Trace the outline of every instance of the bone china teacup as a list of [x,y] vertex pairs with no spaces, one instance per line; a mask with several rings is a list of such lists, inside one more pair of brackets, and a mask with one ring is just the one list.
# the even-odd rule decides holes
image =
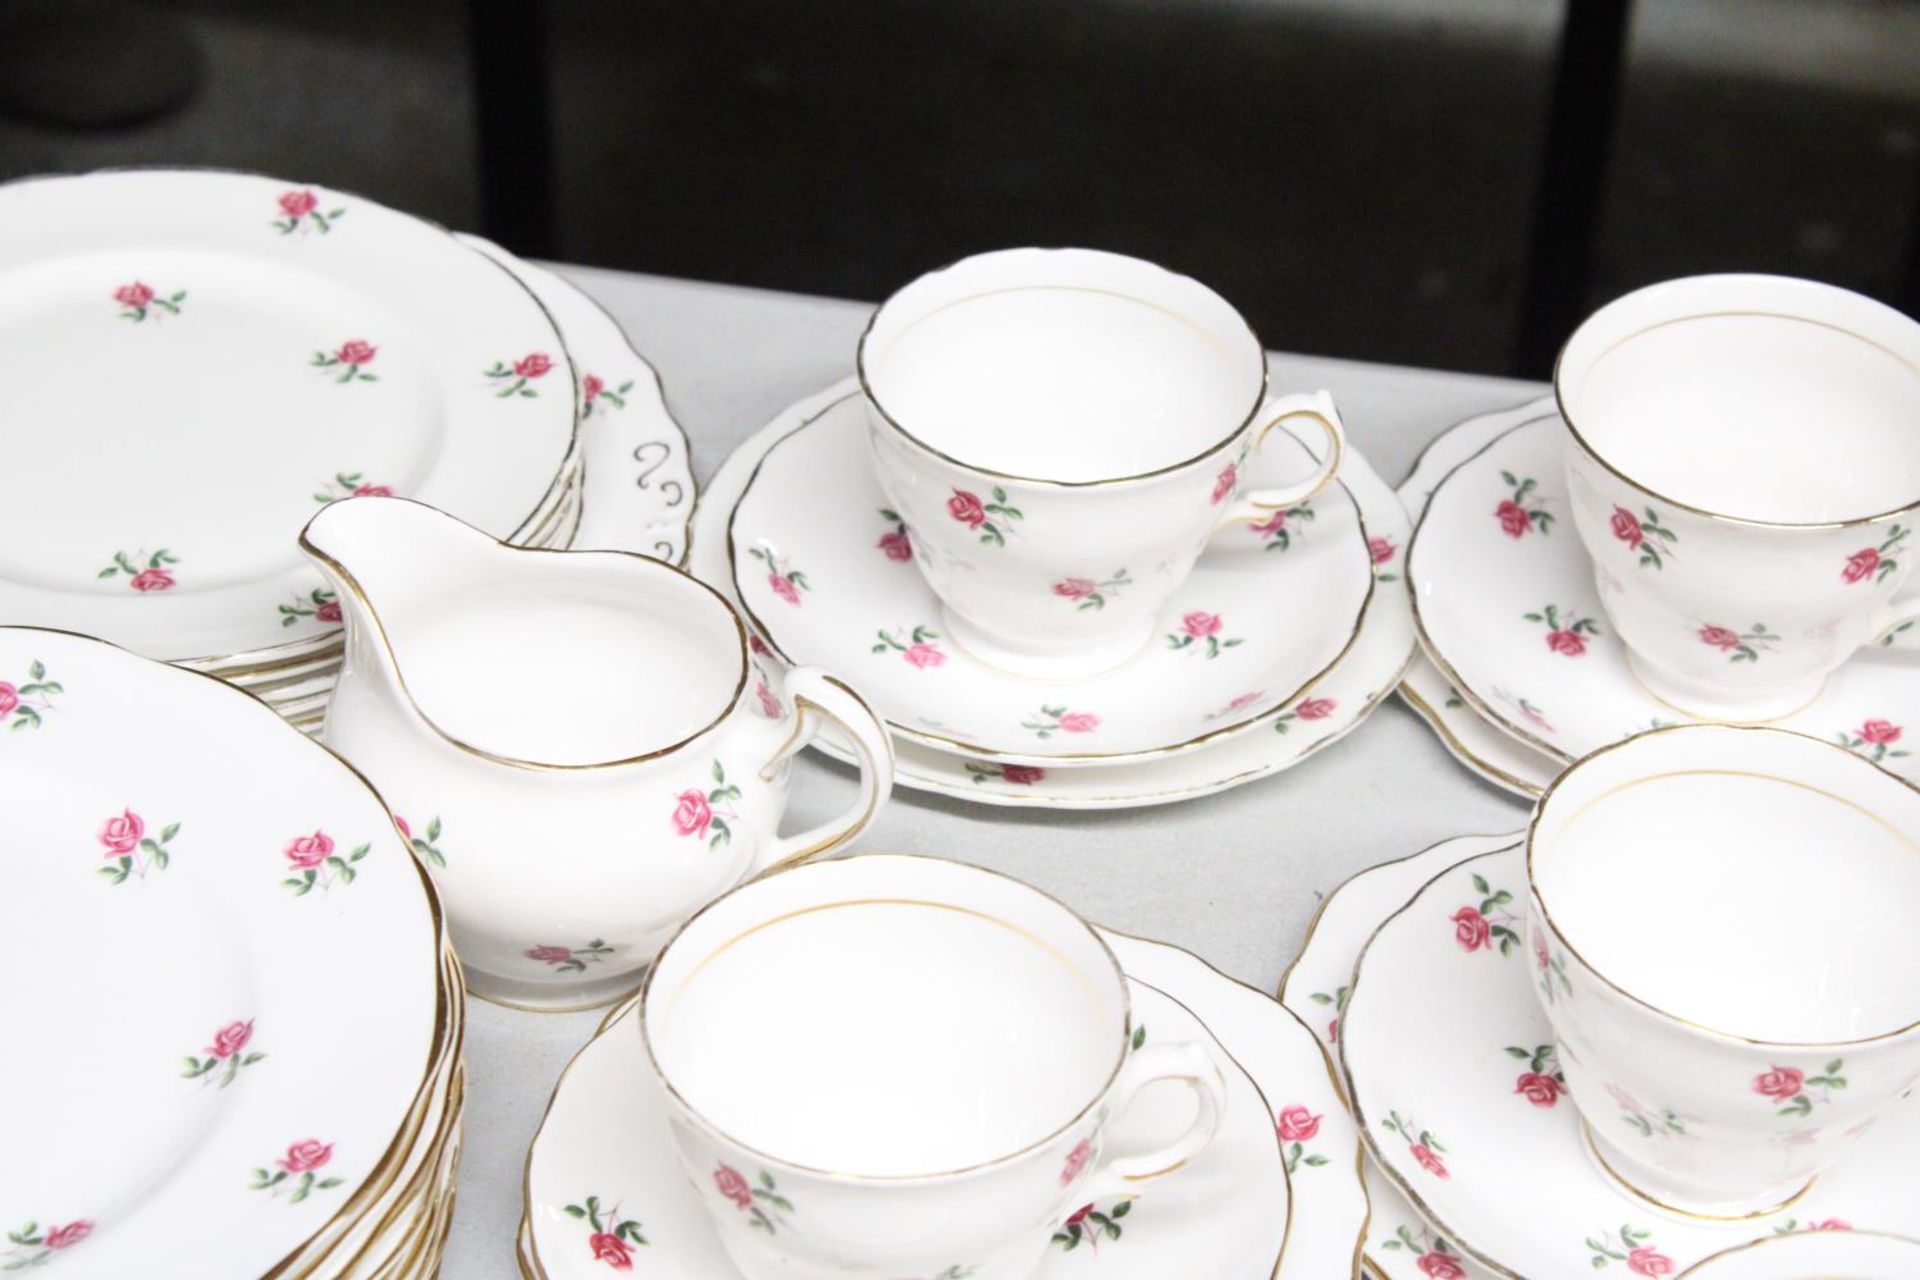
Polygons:
[[1762,728],[1701,725],[1654,730],[1590,755],[1563,774],[1541,799],[1528,836],[1530,964],[1593,1155],[1611,1176],[1659,1205],[1713,1217],[1743,1217],[1787,1205],[1920,1080],[1920,804],[1920,791],[1851,752],[1810,737]]
[[[1209,1049],[1191,1042],[1132,1048],[1128,985],[1099,934],[1054,899],[999,874],[935,858],[864,854],[758,878],[706,908],[664,947],[644,986],[640,1023],[650,1063],[669,1095],[669,1122],[682,1163],[716,1224],[721,1243],[746,1280],[874,1280],[950,1276],[981,1280],[1024,1280],[1040,1263],[1060,1222],[1078,1205],[1140,1195],[1148,1179],[1177,1169],[1212,1140],[1225,1085]],[[1188,1084],[1200,1107],[1188,1131],[1155,1153],[1110,1155],[1108,1130],[1140,1088],[1167,1078]]]
[[1920,548],[1920,324],[1876,302],[1831,286],[1777,276],[1721,275],[1675,280],[1630,293],[1596,312],[1571,337],[1559,358],[1554,384],[1570,434],[1567,463],[1573,525],[1593,560],[1601,602],[1648,691],[1681,710],[1709,719],[1755,722],[1792,713],[1817,697],[1828,674],[1863,646],[1920,612],[1920,598],[1895,599]]
[[[544,552],[506,547],[435,509],[403,499],[366,497],[332,503],[312,519],[300,541],[330,581],[347,628],[344,664],[327,712],[326,741],[378,787],[440,892],[470,989],[491,1000],[537,1008],[589,1007],[630,991],[664,939],[694,911],[756,872],[840,847],[861,833],[888,796],[893,768],[888,735],[861,700],[829,675],[798,667],[779,690],[752,660],[742,623],[711,589],[662,562],[618,552]],[[860,796],[840,818],[791,837],[777,834],[788,797],[790,759],[827,722],[839,729],[860,762]]]
[[[943,603],[947,638],[985,662],[1018,674],[1043,677],[1087,675],[1116,666],[1138,652],[1155,634],[1155,615],[1190,572],[1215,529],[1240,520],[1278,528],[1335,475],[1344,444],[1339,417],[1326,393],[1269,398],[1262,345],[1236,309],[1199,282],[1137,259],[1089,250],[1017,249],[978,255],[914,280],[881,305],[860,341],[857,355],[877,476],[925,577]],[[1242,495],[1248,458],[1269,430],[1289,420],[1317,426],[1327,439],[1323,464],[1297,484]]]

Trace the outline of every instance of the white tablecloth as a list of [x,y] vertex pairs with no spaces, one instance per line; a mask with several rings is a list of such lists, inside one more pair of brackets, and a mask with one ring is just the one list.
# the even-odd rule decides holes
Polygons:
[[[1165,807],[1107,813],[991,809],[900,790],[859,847],[950,856],[1008,872],[1050,891],[1099,924],[1183,946],[1251,985],[1272,991],[1324,895],[1357,871],[1454,835],[1508,831],[1525,823],[1521,803],[1466,773],[1410,711],[1391,699],[1352,735],[1292,771],[1215,796]],[[696,477],[704,483],[737,444],[790,403],[847,375],[869,305],[603,271],[561,267],[615,316],[663,377],[669,404],[690,437]],[[451,1280],[507,1280],[518,1275],[512,1243],[521,1212],[523,1158],[558,1074],[603,1014],[542,1015],[514,1012],[476,1000],[470,1006],[466,1135],[456,1217],[442,1273]],[[1274,388],[1284,392],[1326,387],[1336,395],[1354,445],[1397,485],[1427,442],[1454,421],[1536,397],[1538,384],[1278,353],[1270,357]],[[850,773],[809,756],[797,769],[788,829],[824,819],[852,800]]]

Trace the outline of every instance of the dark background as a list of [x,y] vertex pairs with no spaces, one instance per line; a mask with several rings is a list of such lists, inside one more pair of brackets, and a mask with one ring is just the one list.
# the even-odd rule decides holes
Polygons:
[[1090,245],[1138,254],[1202,277],[1243,308],[1271,347],[1472,370],[1535,373],[1581,310],[1635,285],[1680,273],[1749,268],[1817,277],[1920,310],[1920,4],[1885,0],[1210,0],[729,0],[725,3],[535,0],[0,0],[0,177],[121,164],[180,163],[255,169],[357,191],[458,227],[480,229],[520,252],[598,265],[874,300],[922,269],[979,249],[1029,243]]

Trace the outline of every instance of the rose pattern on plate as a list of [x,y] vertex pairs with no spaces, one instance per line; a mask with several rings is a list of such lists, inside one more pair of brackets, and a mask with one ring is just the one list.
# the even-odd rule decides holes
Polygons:
[[1306,1146],[1318,1136],[1323,1117],[1314,1113],[1307,1107],[1295,1104],[1283,1107],[1275,1117],[1276,1132],[1285,1152],[1285,1169],[1288,1175],[1293,1175],[1304,1167],[1323,1167],[1329,1163],[1328,1157],[1318,1153],[1307,1153]]
[[1865,756],[1877,764],[1889,759],[1904,758],[1910,755],[1909,751],[1895,746],[1903,736],[1903,728],[1885,719],[1868,719],[1853,733],[1842,732],[1836,735],[1840,745]]
[[586,374],[582,382],[582,402],[581,415],[583,419],[590,418],[597,408],[604,403],[620,410],[626,408],[626,398],[634,385],[634,381],[630,379],[623,382],[616,387],[611,387],[598,375]]
[[168,567],[179,563],[178,558],[168,549],[163,547],[149,555],[144,549],[132,555],[122,551],[115,552],[111,563],[96,574],[97,579],[108,579],[125,575],[132,590],[143,593],[166,591],[177,585],[172,570]]
[[553,945],[538,945],[527,948],[523,954],[529,959],[549,966],[555,973],[584,973],[589,964],[597,964],[615,951],[600,938],[594,938],[583,947],[571,948]]
[[5,1234],[9,1246],[0,1253],[0,1272],[11,1272],[44,1265],[54,1260],[54,1255],[81,1243],[93,1232],[94,1224],[90,1219],[76,1219],[64,1224],[50,1224],[43,1230],[36,1221],[30,1221],[18,1230],[10,1230]]
[[1377,581],[1384,582],[1399,581],[1399,573],[1382,568],[1395,560],[1399,549],[1393,541],[1385,536],[1375,535],[1368,538],[1369,553]]
[[1250,529],[1253,535],[1264,540],[1266,551],[1285,551],[1290,549],[1295,534],[1305,532],[1299,526],[1317,519],[1317,515],[1310,503],[1302,502],[1286,508],[1273,510],[1266,519],[1251,524]]
[[[1495,685],[1493,692],[1495,700],[1513,710],[1531,724],[1547,733],[1557,732],[1547,719],[1542,708],[1528,699],[1521,697],[1516,697],[1501,687]],[[1448,705],[1452,706],[1456,705],[1451,700]],[[1464,705],[1464,701],[1457,705]]]
[[1064,705],[1054,706],[1042,705],[1037,716],[1023,720],[1022,726],[1044,741],[1056,733],[1083,734],[1097,730],[1101,722],[1100,716],[1091,712],[1071,710]]
[[978,532],[980,543],[1004,547],[1008,534],[1018,534],[1012,525],[1024,519],[1023,512],[1009,504],[1008,495],[1002,486],[994,486],[990,491],[991,501],[984,501],[972,492],[955,488],[946,504],[949,517]]
[[802,603],[800,592],[812,590],[804,572],[791,569],[788,561],[769,546],[764,543],[749,548],[749,554],[766,565],[768,572],[768,584],[771,590],[789,605],[798,606]]
[[1508,1056],[1525,1064],[1525,1068],[1516,1079],[1514,1094],[1525,1098],[1533,1107],[1553,1110],[1567,1090],[1564,1074],[1560,1068],[1555,1046],[1549,1042],[1530,1049],[1519,1046],[1507,1046],[1505,1051]]
[[323,505],[349,497],[393,497],[393,489],[387,485],[368,482],[362,472],[342,472],[336,474],[330,482],[315,491],[313,495],[315,501]]
[[1084,1244],[1096,1254],[1101,1241],[1118,1241],[1123,1235],[1122,1220],[1129,1216],[1133,1203],[1131,1199],[1118,1201],[1104,1210],[1093,1204],[1084,1205],[1069,1216],[1052,1237],[1052,1243],[1070,1252]]
[[1517,540],[1530,531],[1537,531],[1543,535],[1549,533],[1555,517],[1546,507],[1547,499],[1538,493],[1538,482],[1532,477],[1520,477],[1504,469],[1500,475],[1510,495],[1495,507],[1494,514],[1503,531]]
[[253,1034],[253,1018],[229,1023],[214,1033],[211,1044],[205,1047],[206,1058],[189,1055],[183,1058],[182,1076],[189,1079],[213,1080],[217,1077],[218,1087],[224,1089],[234,1081],[241,1070],[262,1060],[266,1055],[262,1052],[248,1050]]
[[320,828],[311,833],[296,836],[284,846],[282,853],[294,873],[280,883],[292,891],[295,897],[305,897],[316,888],[328,893],[334,885],[349,886],[360,874],[358,866],[371,852],[371,843],[362,843],[344,855],[337,852],[334,840]]
[[973,783],[980,784],[990,780],[999,780],[1015,786],[1031,786],[1045,779],[1047,770],[1038,766],[967,761],[965,767]]
[[1743,633],[1718,625],[1704,625],[1697,630],[1698,639],[1704,644],[1720,650],[1727,655],[1730,662],[1756,662],[1761,652],[1772,652],[1772,642],[1780,640],[1781,636],[1771,633],[1763,623],[1755,623],[1751,629]]
[[750,1182],[744,1175],[725,1163],[718,1163],[712,1176],[716,1190],[739,1211],[749,1215],[749,1226],[777,1236],[779,1228],[787,1227],[786,1216],[795,1213],[794,1205],[779,1192],[774,1176],[762,1169],[757,1183]]
[[1617,1232],[1609,1232],[1587,1239],[1591,1267],[1596,1270],[1606,1269],[1614,1262],[1624,1263],[1629,1274],[1645,1277],[1667,1277],[1676,1274],[1678,1268],[1674,1262],[1649,1244],[1653,1233],[1647,1229],[1638,1229],[1624,1223]]
[[1803,1232],[1836,1231],[1854,1231],[1852,1224],[1844,1219],[1830,1217],[1822,1220],[1802,1224],[1796,1219],[1790,1218],[1774,1227],[1774,1235],[1787,1235]]
[[1643,515],[1637,516],[1624,507],[1616,505],[1610,518],[1610,528],[1615,538],[1626,545],[1629,551],[1638,553],[1638,565],[1643,568],[1663,569],[1665,560],[1675,556],[1674,546],[1679,536],[1664,525],[1653,506],[1643,507]]
[[1646,1139],[1661,1138],[1690,1138],[1689,1119],[1678,1114],[1670,1108],[1663,1107],[1657,1110],[1646,1107],[1638,1099],[1616,1084],[1609,1083],[1605,1086],[1607,1093],[1621,1109],[1623,1121]]
[[1217,658],[1226,650],[1241,645],[1244,638],[1222,638],[1220,634],[1225,623],[1221,615],[1195,610],[1182,615],[1179,631],[1166,636],[1169,649],[1191,653],[1203,652],[1209,660]]
[[187,294],[184,289],[162,296],[146,283],[137,280],[114,289],[112,296],[114,301],[121,306],[120,317],[138,323],[153,317],[157,324],[162,315],[179,315]]
[[51,697],[65,692],[62,684],[47,678],[47,671],[43,662],[35,658],[29,662],[26,680],[19,683],[0,680],[0,724],[6,724],[9,732],[41,728],[44,714],[57,709]]
[[446,857],[437,844],[442,835],[443,825],[438,814],[431,818],[422,835],[415,835],[406,819],[396,815],[394,821],[397,829],[412,851],[420,858],[436,867],[444,869],[447,865]]
[[586,1244],[591,1257],[619,1271],[632,1270],[632,1247],[649,1245],[639,1222],[621,1216],[618,1202],[604,1209],[598,1195],[589,1195],[581,1203],[564,1205],[564,1212],[576,1220],[585,1222],[591,1232]]
[[1513,902],[1513,895],[1506,889],[1493,889],[1483,875],[1474,873],[1471,881],[1480,898],[1479,906],[1463,905],[1449,918],[1455,927],[1455,940],[1466,953],[1496,949],[1502,957],[1508,956],[1521,942],[1521,936],[1515,927],[1519,922],[1517,917],[1506,908]]
[[537,397],[539,393],[534,383],[548,374],[555,367],[551,357],[544,353],[534,352],[512,362],[497,359],[484,371],[484,376],[494,388],[496,398]]
[[298,232],[304,235],[311,230],[324,235],[332,229],[332,224],[347,214],[346,208],[342,207],[322,211],[316,194],[311,188],[296,188],[283,192],[277,200],[282,216],[271,223],[283,236]]
[[1549,649],[1570,658],[1583,657],[1587,651],[1588,637],[1600,635],[1600,628],[1593,619],[1569,610],[1563,613],[1556,604],[1548,604],[1537,612],[1528,612],[1522,616],[1525,620],[1546,626],[1548,632],[1545,641]]
[[1224,706],[1201,717],[1203,723],[1215,721],[1244,710],[1258,702],[1265,694],[1265,690],[1251,690],[1237,695]]
[[1450,1174],[1445,1165],[1443,1157],[1448,1149],[1428,1130],[1418,1128],[1410,1118],[1403,1118],[1398,1111],[1390,1111],[1389,1118],[1381,1121],[1381,1127],[1396,1134],[1407,1144],[1409,1155],[1426,1172],[1442,1180],[1450,1180]]
[[96,869],[112,885],[124,884],[130,877],[145,879],[149,871],[164,871],[169,865],[173,854],[168,845],[181,829],[179,821],[163,826],[157,837],[148,835],[145,819],[127,807],[120,815],[106,819],[96,837],[109,864]]
[[1081,577],[1066,577],[1053,583],[1051,589],[1052,596],[1074,602],[1076,611],[1102,610],[1110,597],[1117,599],[1124,589],[1133,585],[1127,569],[1122,566],[1106,578],[1097,580]]
[[1848,584],[1870,581],[1877,583],[1898,572],[1896,553],[1911,531],[1898,523],[1890,527],[1888,534],[1878,545],[1861,549],[1848,558],[1841,572],[1842,581]]
[[1309,997],[1315,1004],[1331,1008],[1335,1015],[1329,1022],[1325,1034],[1328,1044],[1337,1043],[1340,1020],[1346,1006],[1351,988],[1346,985],[1340,985],[1333,993],[1319,992],[1311,993]]
[[1397,1227],[1393,1236],[1381,1242],[1380,1246],[1384,1251],[1404,1252],[1413,1258],[1417,1269],[1429,1280],[1465,1280],[1466,1272],[1461,1256],[1450,1242],[1432,1232],[1431,1228],[1422,1223],[1417,1231],[1404,1224]]
[[310,618],[320,623],[339,624],[343,619],[342,611],[333,590],[317,587],[303,595],[295,595],[292,604],[282,604],[278,606],[282,627],[296,625],[301,619]]
[[1847,1088],[1848,1080],[1842,1073],[1845,1060],[1837,1058],[1830,1061],[1816,1074],[1809,1076],[1800,1069],[1776,1065],[1754,1077],[1751,1083],[1753,1092],[1767,1099],[1778,1107],[1777,1114],[1784,1117],[1803,1118],[1811,1115],[1817,1105],[1830,1105],[1833,1091]]
[[273,1197],[287,1196],[287,1204],[299,1204],[316,1191],[333,1189],[341,1184],[341,1178],[320,1175],[320,1171],[331,1161],[334,1145],[308,1138],[291,1143],[283,1155],[272,1162],[274,1168],[254,1168],[251,1189],[265,1190]]
[[1283,735],[1289,732],[1293,721],[1312,722],[1325,719],[1337,710],[1338,704],[1335,699],[1323,697],[1310,697],[1302,700],[1275,719],[1275,730]]
[[715,758],[710,771],[714,786],[708,789],[690,788],[677,793],[670,821],[680,836],[704,839],[711,851],[731,843],[731,823],[739,820],[731,802],[741,799],[742,793],[739,787],[728,782],[722,762]]
[[907,664],[918,669],[934,668],[944,665],[948,657],[938,646],[939,633],[926,625],[916,625],[909,631],[904,629],[880,630],[876,632],[879,642],[872,646],[871,652],[877,655],[885,655],[898,652]]
[[907,525],[895,510],[883,508],[878,512],[892,527],[876,541],[876,546],[887,559],[898,562],[909,562],[913,557],[913,544]]
[[310,363],[315,370],[324,373],[337,384],[347,384],[357,382],[378,382],[378,375],[366,371],[365,366],[374,362],[379,348],[363,339],[354,338],[344,341],[339,347],[332,350],[318,350],[313,353]]
[[1564,955],[1556,954],[1550,949],[1543,931],[1536,929],[1532,933],[1533,952],[1540,990],[1546,1004],[1552,1006],[1562,999],[1572,999],[1573,991]]

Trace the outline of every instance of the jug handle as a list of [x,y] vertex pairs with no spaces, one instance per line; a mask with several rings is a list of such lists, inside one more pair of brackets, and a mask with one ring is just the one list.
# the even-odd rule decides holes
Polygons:
[[795,707],[795,728],[760,772],[767,781],[780,765],[815,739],[827,723],[839,729],[855,753],[860,773],[860,793],[854,805],[834,819],[791,836],[770,840],[755,873],[802,862],[836,849],[853,840],[867,828],[891,793],[894,763],[891,740],[884,725],[868,705],[841,680],[815,667],[796,667],[786,675],[785,688]]

